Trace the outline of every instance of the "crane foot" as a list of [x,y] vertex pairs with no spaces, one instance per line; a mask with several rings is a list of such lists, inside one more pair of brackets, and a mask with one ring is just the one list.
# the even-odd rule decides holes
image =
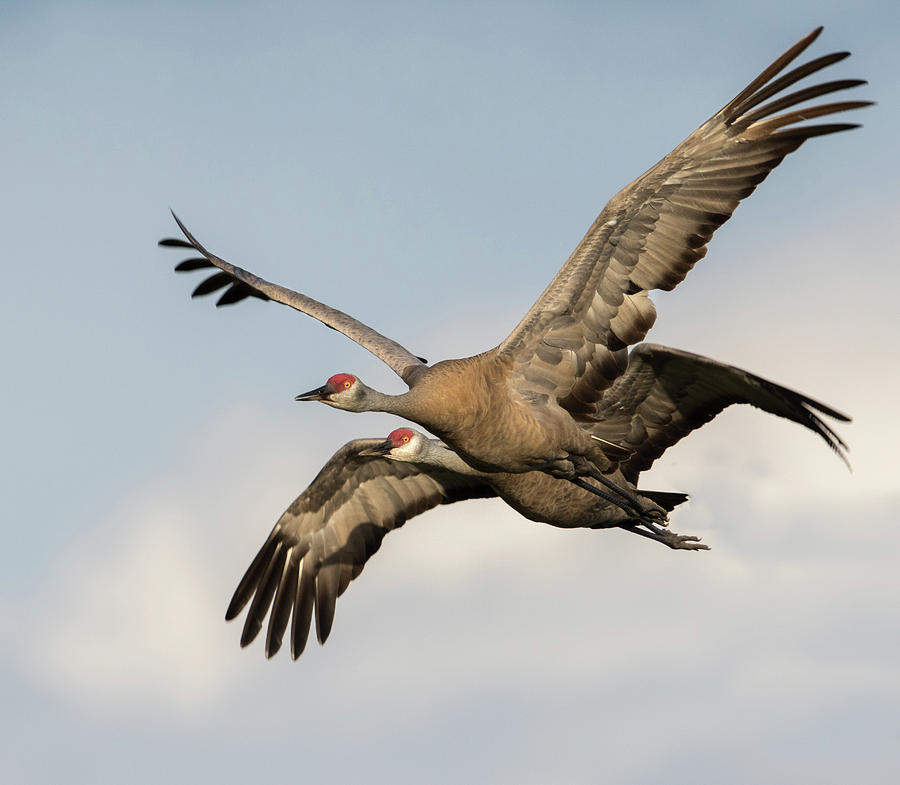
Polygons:
[[619,527],[661,543],[672,549],[679,550],[709,550],[709,546],[702,543],[700,537],[692,535],[681,535],[658,526],[642,522],[638,524],[621,524]]

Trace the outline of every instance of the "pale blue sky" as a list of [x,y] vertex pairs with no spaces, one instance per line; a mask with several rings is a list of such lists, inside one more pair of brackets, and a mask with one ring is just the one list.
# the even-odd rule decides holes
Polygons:
[[[783,3],[582,3],[76,4],[36,2],[0,5],[0,104],[4,108],[2,346],[6,362],[0,622],[0,734],[11,746],[0,758],[0,779],[10,783],[306,780],[385,782],[886,782],[900,775],[900,650],[896,457],[897,321],[898,4]],[[298,405],[291,398],[338,371],[353,371],[381,389],[400,389],[389,370],[341,336],[287,309],[254,302],[219,311],[187,297],[197,280],[170,271],[179,256],[154,244],[175,231],[169,207],[217,254],[358,316],[431,360],[475,353],[500,341],[541,291],[608,198],[670,149],[794,41],[820,23],[827,28],[809,56],[847,48],[854,54],[827,78],[868,78],[857,95],[879,103],[855,116],[864,129],[811,142],[784,163],[716,236],[707,257],[674,294],[656,297],[661,317],[649,338],[739,364],[848,411],[853,475],[809,434],[754,411],[729,413],[671,452],[651,474],[657,485],[693,494],[672,528],[702,534],[712,552],[684,555],[615,532],[561,532],[526,522],[495,503],[461,505],[424,515],[393,536],[339,603],[334,634],[295,663],[238,648],[239,628],[221,621],[233,586],[278,514],[347,438],[387,434],[397,421]]]

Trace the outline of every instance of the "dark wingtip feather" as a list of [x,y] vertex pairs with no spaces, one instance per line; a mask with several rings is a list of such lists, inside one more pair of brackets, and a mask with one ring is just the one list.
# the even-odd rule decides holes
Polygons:
[[268,614],[276,591],[282,577],[286,556],[286,552],[283,542],[279,541],[257,585],[256,592],[247,614],[241,638],[241,647],[246,646],[256,638],[262,627],[263,622]]
[[194,298],[206,295],[216,291],[228,285],[234,281],[233,277],[227,273],[223,272],[219,272],[206,279],[197,286],[192,293],[191,297]]
[[236,588],[225,615],[226,621],[231,621],[237,617],[253,596],[260,580],[268,565],[277,545],[275,538],[270,536],[254,558],[250,565],[245,572]]
[[339,594],[339,582],[340,564],[333,562],[320,568],[315,580],[315,615],[317,640],[321,644],[325,643],[331,631],[334,619],[337,598]]
[[315,598],[314,568],[308,562],[303,561],[300,568],[300,577],[297,584],[297,590],[291,622],[291,656],[294,661],[303,653],[307,643],[311,626],[313,609]]
[[250,287],[238,282],[234,282],[216,302],[216,307],[220,307],[230,305],[238,302],[250,296],[251,292]]
[[798,138],[803,141],[816,137],[860,128],[862,124],[856,123],[835,123],[833,124],[822,124],[804,127],[792,128],[772,134],[772,136],[779,139]]
[[[825,95],[861,86],[867,84],[866,80],[858,79],[843,79],[817,84],[794,92],[768,102],[751,112],[745,112],[735,126],[737,128],[745,128],[782,110]],[[831,113],[868,105],[866,102],[847,102],[811,107],[816,113]],[[788,117],[810,111],[808,109],[786,115]]]
[[164,247],[192,248],[191,244],[180,238],[164,238],[158,241],[158,246]]
[[241,648],[245,648],[251,644],[254,641],[261,629],[261,623],[252,617],[248,616],[245,623],[240,640],[240,644]]
[[741,112],[741,108],[748,99],[785,68],[813,43],[823,30],[822,25],[799,40],[767,67],[721,110],[727,122]]
[[280,650],[291,614],[296,595],[296,589],[301,560],[296,556],[296,551],[292,548],[288,552],[284,569],[273,600],[270,615],[265,647],[266,658],[271,658]]
[[852,473],[852,467],[847,456],[848,446],[838,433],[825,422],[813,411],[814,407],[829,416],[833,416],[842,421],[849,421],[849,417],[841,414],[811,399],[805,399],[802,404],[806,414],[806,420],[804,424],[820,436],[837,455]]
[[190,258],[179,263],[174,269],[177,272],[188,272],[206,268],[212,268],[215,266],[205,258]]
[[800,396],[803,403],[809,409],[813,409],[834,419],[844,422],[851,422],[852,418],[848,415],[808,396]]

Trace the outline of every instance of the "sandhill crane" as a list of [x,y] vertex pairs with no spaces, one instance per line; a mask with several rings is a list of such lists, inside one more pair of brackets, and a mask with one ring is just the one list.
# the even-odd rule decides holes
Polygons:
[[[438,505],[468,499],[498,496],[527,518],[562,528],[619,528],[656,540],[676,550],[706,550],[697,537],[677,534],[650,521],[637,519],[619,507],[567,482],[540,471],[521,473],[484,473],[470,466],[442,443],[406,427],[392,431],[387,440],[359,439],[344,445],[283,514],[241,580],[225,615],[232,621],[250,603],[241,638],[242,647],[255,640],[269,614],[265,651],[270,658],[278,651],[290,620],[291,656],[296,659],[305,648],[315,607],[317,639],[323,644],[332,628],[336,600],[379,548],[384,536],[411,518]],[[847,417],[807,397],[742,370],[696,355],[645,343],[633,350],[627,370],[612,386],[618,396],[614,417],[632,454],[619,467],[615,480],[669,512],[688,497],[682,493],[635,490],[639,477],[665,450],[732,404],[747,403],[807,427],[843,456],[843,442],[817,413],[843,420]]]
[[[569,480],[647,521],[660,520],[660,511],[610,479],[624,453],[618,445],[585,425],[609,415],[616,405],[609,389],[628,366],[628,346],[642,340],[656,318],[648,293],[652,289],[672,290],[706,252],[706,244],[716,230],[781,160],[808,139],[857,127],[848,123],[801,125],[802,121],[869,105],[869,101],[841,101],[778,113],[803,102],[865,83],[855,78],[826,82],[782,95],[794,83],[848,56],[847,52],[832,53],[783,72],[821,33],[819,27],[788,49],[722,109],[651,169],[623,189],[609,202],[560,271],[511,334],[495,348],[472,357],[432,365],[352,317],[301,294],[270,283],[208,252],[175,217],[187,240],[162,240],[162,244],[194,248],[204,258],[186,260],[175,269],[186,270],[214,265],[221,271],[199,285],[193,294],[205,294],[230,285],[219,301],[220,306],[253,295],[273,299],[310,315],[351,338],[388,364],[411,388],[402,395],[389,395],[373,390],[352,374],[335,374],[323,386],[297,397],[352,411],[386,411],[414,421],[441,438],[477,470],[519,473],[536,469]],[[604,488],[585,482],[586,476],[597,480]]]

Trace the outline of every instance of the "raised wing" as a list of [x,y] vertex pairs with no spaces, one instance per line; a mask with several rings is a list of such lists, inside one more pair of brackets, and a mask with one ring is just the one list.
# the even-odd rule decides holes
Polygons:
[[595,435],[627,447],[635,452],[619,465],[625,477],[636,485],[639,474],[649,468],[666,450],[688,434],[711,420],[726,407],[733,404],[750,404],[770,413],[796,422],[816,433],[847,463],[846,445],[837,433],[822,419],[821,414],[848,423],[848,416],[808,397],[743,370],[694,354],[651,344],[641,344],[631,352],[627,369],[604,394],[595,411],[598,422],[589,429]]
[[202,258],[190,258],[178,264],[175,271],[183,272],[212,267],[220,270],[195,287],[192,297],[202,296],[229,287],[217,302],[218,306],[234,303],[251,296],[278,302],[310,315],[327,326],[342,333],[382,360],[408,384],[412,383],[420,371],[426,367],[426,360],[412,354],[397,342],[384,336],[351,316],[300,293],[265,280],[216,256],[204,248],[173,212],[173,216],[188,241],[170,238],[160,240],[160,246],[189,248],[201,254]]
[[776,114],[805,101],[865,83],[861,79],[825,82],[774,98],[796,82],[848,56],[848,51],[822,56],[776,77],[822,32],[819,27],[790,48],[722,109],[657,164],[612,198],[555,278],[498,350],[514,360],[510,382],[523,393],[552,395],[577,418],[590,415],[604,391],[627,366],[627,346],[642,340],[655,320],[655,310],[646,293],[653,289],[672,290],[704,255],[713,232],[729,218],[740,200],[750,195],[774,167],[809,138],[857,127],[847,123],[797,125],[802,121],[870,104],[866,101],[827,103]]
[[232,620],[250,603],[240,642],[245,647],[257,637],[268,613],[269,617],[265,651],[267,658],[278,652],[289,621],[292,658],[297,659],[305,648],[315,607],[317,639],[324,644],[332,628],[336,599],[361,572],[366,561],[378,550],[385,534],[403,525],[406,520],[439,505],[472,498],[495,497],[494,491],[481,480],[449,471],[360,454],[383,443],[384,439],[361,439],[348,442],[329,460],[307,489],[284,512],[241,580],[226,611],[226,620]]

